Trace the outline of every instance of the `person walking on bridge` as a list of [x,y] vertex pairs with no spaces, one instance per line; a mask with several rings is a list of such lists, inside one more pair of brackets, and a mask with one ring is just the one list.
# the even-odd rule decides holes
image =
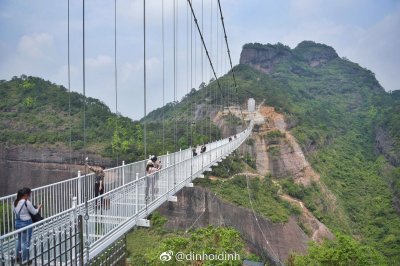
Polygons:
[[158,171],[161,169],[162,165],[161,166],[161,161],[158,160],[156,155],[152,155],[154,156],[150,156],[150,158],[146,164],[146,182],[145,197],[146,201],[155,199],[157,194],[158,194],[158,183],[159,175]]
[[[94,172],[95,178],[95,182],[94,191],[95,197],[97,197],[104,194],[104,179],[105,175],[104,171],[105,167],[104,165],[101,165],[97,168],[96,169],[91,166],[88,165],[89,170],[93,172]],[[97,206],[97,202],[96,200],[96,204]]]
[[[31,194],[31,189],[27,188],[23,188],[18,191],[16,200],[14,202],[14,212],[16,217],[15,222],[15,229],[17,230],[33,224],[31,215],[37,215],[42,207],[41,203],[36,209],[29,199]],[[29,263],[29,253],[30,245],[32,234],[33,228],[28,229],[18,233],[18,240],[16,244],[16,259],[18,263]]]

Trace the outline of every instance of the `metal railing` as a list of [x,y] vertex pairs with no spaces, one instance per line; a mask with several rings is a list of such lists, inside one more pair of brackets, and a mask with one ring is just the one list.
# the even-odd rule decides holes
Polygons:
[[[82,204],[85,200],[89,200],[95,197],[94,185],[95,179],[93,173],[82,174],[78,170],[78,176],[73,178],[32,189],[31,200],[34,204],[43,204],[41,211],[42,217],[50,217],[69,209],[72,207],[72,198],[77,196],[77,205]],[[145,170],[146,160],[135,162],[129,164],[116,167],[105,170],[104,185],[104,192],[110,191],[136,179],[136,172],[141,177],[145,175]],[[16,198],[16,194],[0,197],[0,233],[1,235],[14,231],[15,217],[13,214],[13,204]],[[163,165],[174,164],[175,160],[180,161],[191,157],[192,153],[191,148],[165,155],[159,157]],[[206,144],[207,150],[216,147],[217,143]]]
[[[24,233],[33,230],[32,241],[33,245],[29,245],[29,259],[36,258],[36,254],[46,254],[38,264],[46,265],[58,259],[63,264],[76,258],[64,254],[69,250],[68,245],[64,245],[71,231],[79,221],[78,217],[83,217],[83,241],[78,241],[84,248],[75,255],[84,258],[84,262],[89,262],[109,246],[119,239],[135,225],[147,225],[145,218],[167,200],[174,200],[173,195],[185,186],[191,185],[192,180],[200,176],[212,166],[216,164],[236,149],[244,142],[251,132],[252,123],[249,128],[239,134],[230,141],[225,139],[208,144],[207,151],[193,157],[190,149],[166,155],[160,158],[164,166],[160,171],[150,175],[144,175],[145,161],[138,162],[107,170],[108,179],[107,192],[97,198],[87,196],[88,191],[80,190],[88,200],[84,202],[79,197],[79,193],[75,194],[72,201],[68,195],[64,200],[71,201],[69,208],[39,222],[12,232],[0,236],[0,256],[2,265],[13,265],[17,257],[15,245]],[[89,182],[80,188],[95,184]],[[62,182],[54,184],[58,186]],[[119,181],[122,185],[117,186]]]

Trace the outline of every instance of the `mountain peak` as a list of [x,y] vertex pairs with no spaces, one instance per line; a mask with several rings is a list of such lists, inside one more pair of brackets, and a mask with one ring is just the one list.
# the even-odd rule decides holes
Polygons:
[[301,58],[301,59],[306,61],[313,67],[327,62],[331,60],[339,57],[335,50],[330,46],[312,41],[303,41],[297,45],[297,47],[292,50],[294,54]]
[[311,67],[315,67],[319,65],[324,64],[338,57],[336,51],[331,47],[327,45],[318,43],[311,41],[304,41],[299,43],[296,48],[292,49],[289,47],[280,43],[274,44],[267,44],[253,43],[245,44],[243,47],[240,58],[240,63],[249,65],[267,74],[271,72],[277,64],[287,60],[295,60],[306,61]]
[[263,72],[268,74],[273,70],[274,66],[283,61],[292,57],[292,51],[289,47],[284,45],[280,43],[274,44],[276,45],[270,44],[250,43],[244,45],[241,53],[240,60],[240,64],[247,64]]

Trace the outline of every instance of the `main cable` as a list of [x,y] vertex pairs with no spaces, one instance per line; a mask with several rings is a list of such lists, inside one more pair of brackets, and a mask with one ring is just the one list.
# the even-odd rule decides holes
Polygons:
[[146,118],[147,113],[146,104],[147,100],[146,89],[146,8],[145,4],[146,0],[143,0],[143,49],[144,57],[143,64],[144,70],[143,68],[144,88],[144,119],[143,123],[144,131],[144,158],[146,161],[147,157],[147,137]]
[[225,25],[221,7],[220,0],[217,0],[220,13],[221,22],[223,27],[224,36],[226,44],[227,51],[228,55],[233,79],[236,92],[236,95],[240,110],[242,118],[242,122],[247,126],[247,124],[244,118],[244,117],[241,106],[240,106],[239,102],[238,89],[234,71],[233,65],[232,63],[230,51],[227,37]]
[[[190,0],[187,0],[190,6],[193,17],[194,20],[200,36],[203,46],[210,64],[212,72],[215,78],[215,80],[217,83],[217,85],[221,93],[221,97],[222,97],[224,104],[225,102],[225,97],[222,90],[221,85],[218,78],[209,53],[204,40],[203,35],[199,26],[198,21],[194,12],[194,10],[192,4]],[[210,135],[211,133],[211,125],[210,127]],[[230,114],[230,111],[229,112]],[[211,118],[210,119],[211,121]]]

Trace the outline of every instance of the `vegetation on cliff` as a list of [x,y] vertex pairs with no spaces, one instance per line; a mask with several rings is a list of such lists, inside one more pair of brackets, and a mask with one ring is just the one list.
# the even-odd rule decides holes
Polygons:
[[[164,226],[166,219],[156,212],[152,214],[151,221],[152,227],[148,229],[140,228],[128,235],[127,244],[127,248],[133,265],[191,265],[196,261],[202,265],[242,265],[242,260],[246,258],[249,258],[258,260],[257,256],[246,251],[244,242],[241,237],[239,232],[232,228],[228,227],[208,227],[191,230],[189,232],[168,230]],[[184,259],[180,261],[175,256],[171,256],[171,260],[163,262],[160,259],[160,255],[170,251],[174,254],[180,252],[184,254],[238,254],[241,259],[237,260],[205,260],[193,259],[193,261]]]
[[[195,110],[205,108],[207,115],[222,109],[223,106],[245,103],[250,96],[258,102],[264,100],[267,105],[275,107],[277,111],[284,113],[291,131],[301,145],[313,167],[320,174],[323,181],[336,197],[335,207],[346,215],[339,215],[329,207],[330,202],[322,200],[323,192],[313,186],[306,188],[290,183],[284,184],[283,189],[304,200],[314,215],[331,229],[353,237],[360,241],[362,247],[367,245],[384,254],[391,266],[400,260],[400,217],[395,207],[400,195],[400,92],[386,93],[380,85],[372,72],[344,58],[339,58],[331,47],[307,42],[294,49],[281,45],[245,45],[250,49],[275,49],[274,58],[282,52],[286,58],[274,62],[268,74],[255,70],[251,66],[242,64],[235,67],[235,74],[238,85],[238,95],[234,94],[230,73],[220,79],[224,93],[231,95],[223,100],[215,82],[201,85],[199,90],[192,90],[180,103],[173,103],[149,113],[149,153],[159,153],[162,139],[161,117],[166,118],[166,150],[173,150],[173,117],[179,117],[178,129],[180,146],[188,145],[190,134],[188,129],[193,120]],[[37,78],[21,77],[0,84],[0,141],[15,143],[68,143],[68,95],[65,89]],[[105,154],[116,151],[132,160],[141,157],[141,123],[113,115],[107,107],[97,100],[88,98],[88,113],[90,117],[88,124],[88,148],[101,150]],[[82,146],[82,96],[72,92],[73,146],[79,150]],[[235,190],[243,189],[243,176],[225,181],[224,185],[208,180],[210,188],[223,187],[226,192],[221,195],[248,208]],[[265,189],[265,197],[276,206],[276,221],[283,221],[293,212],[276,199],[271,187],[264,180],[254,184],[254,192],[257,187]],[[201,116],[196,119],[194,134],[196,142],[208,141],[210,119]],[[275,214],[256,203],[255,209],[267,216]],[[213,126],[212,133],[214,139],[219,133]],[[314,258],[318,261],[311,248],[310,258]],[[344,239],[348,243],[354,240]]]
[[364,266],[388,265],[387,259],[384,257],[374,249],[368,246],[361,244],[350,237],[342,234],[337,234],[335,240],[327,240],[320,245],[310,242],[310,246],[307,255],[294,255],[288,259],[287,266],[298,266],[321,265],[341,265]]
[[[382,252],[393,263],[400,260],[400,218],[394,206],[400,194],[399,186],[400,182],[399,165],[388,159],[390,155],[399,158],[400,138],[400,114],[399,110],[400,102],[399,92],[388,93],[384,91],[372,72],[344,58],[332,56],[334,49],[307,41],[291,51],[296,56],[286,57],[277,63],[268,75],[243,64],[235,67],[235,73],[238,85],[238,95],[225,104],[245,103],[249,97],[254,97],[258,103],[264,100],[267,105],[275,107],[277,111],[284,113],[290,129],[301,145],[313,167],[320,174],[323,181],[335,195],[337,199],[335,208],[346,215],[339,215],[339,211],[334,211],[328,206],[333,203],[323,200],[323,192],[316,188],[311,189],[299,187],[298,191],[307,190],[303,192],[305,202],[317,217],[330,228],[352,236]],[[195,102],[217,104],[222,101],[218,93],[216,98],[206,98],[217,87],[213,82],[204,89],[192,92],[190,99]],[[376,145],[380,140],[376,132],[380,127],[389,137],[389,148],[379,152]],[[251,44],[244,48],[274,49],[272,45]],[[229,84],[230,78],[229,73],[219,81],[223,84]],[[322,59],[318,65],[311,64],[307,58]],[[274,48],[287,51],[287,47],[279,44]],[[176,108],[182,108],[186,104],[182,102]],[[225,90],[232,92],[233,88],[228,86]]]

